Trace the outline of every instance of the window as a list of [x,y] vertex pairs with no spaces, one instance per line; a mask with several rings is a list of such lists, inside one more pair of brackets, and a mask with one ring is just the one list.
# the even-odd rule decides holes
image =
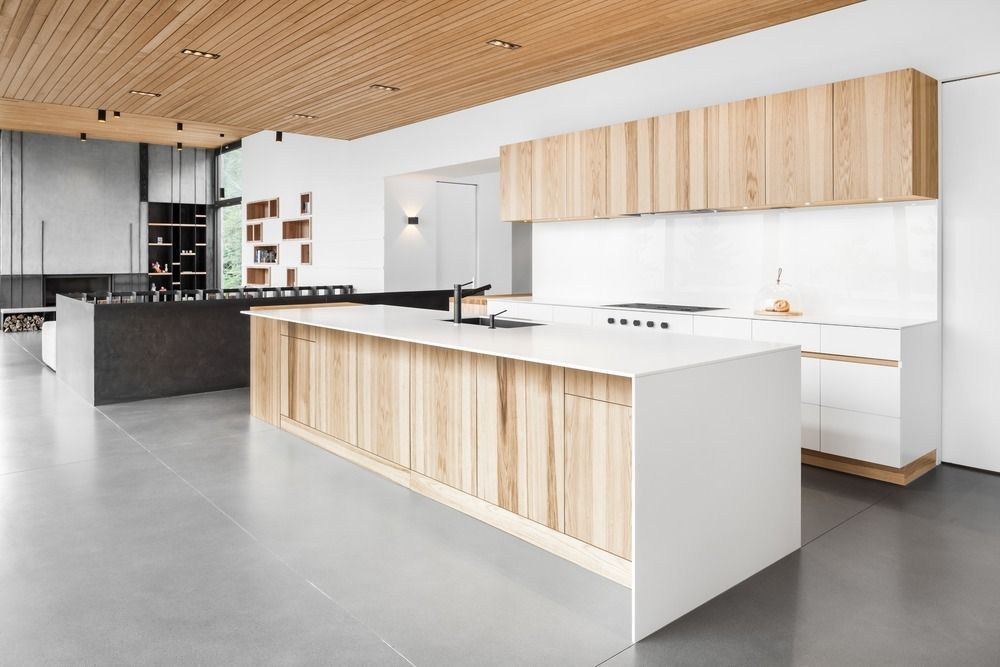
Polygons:
[[219,226],[219,236],[221,243],[220,283],[224,289],[237,288],[243,284],[242,259],[244,238],[243,227],[242,188],[242,155],[241,142],[235,142],[221,148],[217,156],[217,170],[219,189],[217,201]]
[[219,166],[220,200],[227,200],[242,197],[242,151],[240,146],[230,149],[227,145],[219,154]]

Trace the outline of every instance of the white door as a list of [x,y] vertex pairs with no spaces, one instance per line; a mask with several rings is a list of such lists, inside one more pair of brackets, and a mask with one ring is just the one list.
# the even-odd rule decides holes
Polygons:
[[437,257],[436,284],[439,289],[451,288],[454,283],[463,283],[477,279],[477,186],[472,184],[437,182],[436,187],[437,210],[436,253]]
[[943,265],[942,269],[943,405],[942,459],[948,462],[1000,472],[1000,418],[998,382],[1000,378],[1000,266],[1000,213],[996,196],[1000,174],[1000,74],[942,84],[942,165]]

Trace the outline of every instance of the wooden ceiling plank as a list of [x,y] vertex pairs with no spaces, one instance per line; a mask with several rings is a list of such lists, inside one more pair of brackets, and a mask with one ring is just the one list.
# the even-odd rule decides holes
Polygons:
[[46,21],[55,4],[55,0],[36,0],[28,4],[20,6],[8,39],[0,50],[0,81],[9,81],[18,67],[22,64],[25,55]]
[[0,92],[0,96],[20,98],[27,94],[27,90],[38,78],[60,45],[67,40],[74,24],[78,21],[87,6],[71,0],[62,0],[59,7],[61,11],[57,17],[54,11],[26,55],[25,62],[9,80],[5,91]]

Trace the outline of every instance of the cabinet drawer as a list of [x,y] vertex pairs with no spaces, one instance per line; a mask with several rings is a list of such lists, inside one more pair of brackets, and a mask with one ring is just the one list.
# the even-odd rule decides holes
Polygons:
[[900,397],[899,368],[858,363],[822,360],[820,364],[821,395],[824,406],[890,417],[900,417]]
[[819,451],[821,446],[820,427],[820,407],[817,405],[801,404],[801,426],[802,448]]
[[810,358],[801,358],[801,399],[803,403],[818,405],[820,404],[821,388],[821,373],[819,360]]
[[710,317],[694,316],[693,321],[693,331],[694,335],[747,340],[752,339],[751,320],[723,317]]
[[592,321],[592,313],[591,308],[567,306],[552,306],[552,321],[558,323],[591,325]]
[[752,325],[752,338],[756,341],[796,344],[800,345],[803,351],[811,351],[815,352],[820,350],[820,324],[781,322],[758,320],[753,320]]
[[821,427],[820,452],[831,454],[893,467],[900,467],[900,421],[896,418],[867,414],[834,408],[822,407],[820,413]]
[[874,358],[878,359],[899,360],[900,356],[900,330],[881,329],[832,325],[822,325],[821,342],[820,352],[831,354]]

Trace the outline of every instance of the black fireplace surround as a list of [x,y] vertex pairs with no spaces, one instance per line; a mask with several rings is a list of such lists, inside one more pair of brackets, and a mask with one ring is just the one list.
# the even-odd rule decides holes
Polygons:
[[76,275],[47,275],[43,277],[44,293],[44,306],[56,306],[56,294],[68,294],[88,292],[107,292],[112,290],[112,276],[108,274],[80,274]]

